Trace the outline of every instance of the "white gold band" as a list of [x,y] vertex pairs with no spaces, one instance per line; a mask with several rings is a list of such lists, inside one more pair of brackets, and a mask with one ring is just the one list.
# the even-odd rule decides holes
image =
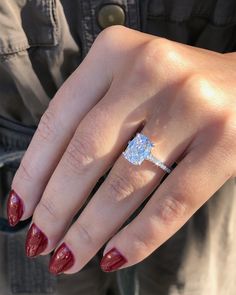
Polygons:
[[168,168],[164,163],[151,154],[149,154],[146,159],[147,160],[151,161],[153,163],[159,167],[163,170],[168,173],[171,173],[172,169]]

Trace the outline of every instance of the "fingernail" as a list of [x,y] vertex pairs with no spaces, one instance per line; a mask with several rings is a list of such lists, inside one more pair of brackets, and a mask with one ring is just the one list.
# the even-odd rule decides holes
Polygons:
[[71,251],[67,246],[65,243],[62,243],[58,249],[56,250],[51,258],[49,267],[49,271],[54,274],[58,274],[63,272],[71,268],[75,261],[74,256]]
[[33,223],[30,228],[27,234],[25,247],[26,255],[29,257],[34,257],[38,255],[44,251],[47,246],[48,242],[48,239],[44,233]]
[[9,196],[7,204],[7,214],[9,223],[12,227],[16,225],[20,220],[22,216],[24,211],[23,206],[24,208],[22,199],[18,196],[14,190],[11,190],[9,194]]
[[102,270],[106,272],[110,272],[116,270],[126,263],[127,261],[127,260],[116,248],[112,248],[109,252],[105,254],[100,263],[100,266]]

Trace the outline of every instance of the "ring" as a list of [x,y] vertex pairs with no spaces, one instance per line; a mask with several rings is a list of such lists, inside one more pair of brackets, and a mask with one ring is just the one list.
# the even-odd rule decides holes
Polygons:
[[131,163],[135,165],[141,165],[141,164],[144,160],[148,160],[155,164],[155,165],[159,167],[166,172],[169,173],[173,170],[172,169],[167,167],[163,162],[158,159],[153,155],[152,156],[151,150],[154,146],[154,143],[151,142],[148,137],[140,133],[137,133],[135,137],[131,140],[128,143],[126,150],[122,153],[125,158],[126,159]]

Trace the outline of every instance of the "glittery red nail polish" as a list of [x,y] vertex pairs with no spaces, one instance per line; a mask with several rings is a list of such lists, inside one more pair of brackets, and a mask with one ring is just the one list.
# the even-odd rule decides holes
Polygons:
[[27,234],[25,247],[26,255],[29,257],[34,257],[38,255],[43,252],[46,248],[48,243],[48,239],[42,231],[33,223],[30,228]]
[[18,196],[14,190],[11,190],[9,196],[7,204],[7,213],[8,219],[10,226],[15,226],[20,220],[23,214],[24,210],[23,202],[21,198]]
[[127,260],[116,248],[112,248],[109,252],[105,254],[100,263],[100,266],[102,270],[106,272],[110,272],[116,270],[121,267],[121,266],[127,262]]
[[63,272],[69,269],[73,265],[75,261],[74,256],[71,251],[67,246],[65,243],[62,243],[58,249],[56,250],[51,258],[49,267],[49,271],[54,274],[58,274]]

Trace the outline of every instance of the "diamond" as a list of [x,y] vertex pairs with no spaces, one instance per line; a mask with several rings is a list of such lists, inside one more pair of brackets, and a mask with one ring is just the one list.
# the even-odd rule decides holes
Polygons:
[[123,153],[124,157],[130,162],[135,165],[140,165],[144,160],[148,158],[148,157],[151,153],[151,150],[154,145],[146,136],[140,133],[137,133],[137,134],[131,141],[130,140],[126,149]]

